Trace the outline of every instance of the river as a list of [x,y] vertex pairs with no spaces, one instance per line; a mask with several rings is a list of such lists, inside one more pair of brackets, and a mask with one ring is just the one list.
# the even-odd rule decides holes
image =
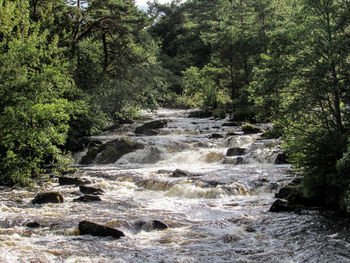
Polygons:
[[[349,234],[333,224],[316,210],[307,210],[296,213],[274,213],[267,211],[275,199],[274,194],[281,187],[295,178],[292,168],[289,164],[275,165],[276,156],[280,152],[278,140],[259,140],[260,134],[243,135],[239,126],[224,126],[227,121],[204,118],[188,118],[186,110],[171,110],[161,109],[148,116],[155,119],[167,119],[169,124],[156,136],[136,136],[133,131],[141,124],[126,125],[119,129],[92,138],[105,142],[124,137],[144,145],[144,148],[125,155],[115,163],[79,166],[79,175],[91,181],[93,186],[103,189],[102,201],[89,203],[71,202],[80,194],[78,187],[60,186],[56,181],[45,183],[46,190],[60,191],[64,195],[65,203],[34,205],[30,202],[41,189],[16,189],[2,188],[0,192],[0,262],[97,262],[183,262],[212,262],[350,262],[350,241]],[[126,236],[120,239],[78,235],[76,230],[81,220],[89,220],[113,226],[123,231]],[[134,230],[132,223],[140,220],[159,219],[170,227],[166,230],[146,232]],[[242,156],[225,156],[229,147],[238,147],[246,149]],[[171,177],[176,168],[190,174],[182,177]],[[34,221],[40,224],[40,228],[28,228],[26,224]],[[213,133],[223,135],[219,138],[210,138]]]

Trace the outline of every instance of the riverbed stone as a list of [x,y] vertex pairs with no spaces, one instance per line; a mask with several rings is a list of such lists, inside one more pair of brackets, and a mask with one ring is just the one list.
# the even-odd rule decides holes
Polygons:
[[226,156],[241,156],[245,154],[246,153],[246,149],[244,148],[236,147],[232,147],[234,148],[229,148],[226,153]]
[[103,200],[99,197],[101,196],[95,195],[91,195],[88,194],[81,196],[78,198],[73,199],[73,202],[92,202],[101,201]]
[[52,191],[53,192],[45,192],[37,194],[35,198],[32,201],[33,204],[37,204],[54,203],[62,203],[64,202],[64,198],[62,194],[61,193]]
[[105,237],[110,236],[118,239],[126,235],[121,231],[117,229],[111,227],[105,226],[101,224],[90,221],[85,220],[80,222],[78,227],[80,235],[88,235]]
[[79,189],[83,194],[98,195],[103,195],[104,191],[100,188],[89,186],[80,185],[79,188]]
[[[148,122],[136,128],[135,131],[136,134],[151,135],[157,135],[159,132],[155,130],[157,129],[163,128],[167,125],[168,121],[169,120],[153,120],[155,121]],[[156,134],[151,134],[154,133]]]

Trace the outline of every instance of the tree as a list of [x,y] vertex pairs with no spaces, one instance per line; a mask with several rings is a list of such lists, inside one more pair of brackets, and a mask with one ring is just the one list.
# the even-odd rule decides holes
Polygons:
[[69,129],[68,122],[78,108],[83,110],[84,106],[72,101],[75,91],[75,87],[69,72],[69,61],[64,56],[64,50],[58,48],[58,37],[52,37],[47,30],[41,31],[41,22],[30,20],[30,5],[28,1],[11,1],[1,0],[0,5],[0,26],[1,30],[0,49],[0,94],[1,98],[0,109],[0,182],[4,184],[27,184],[31,179],[40,175],[46,164],[58,166],[67,162],[67,157],[62,150]]
[[[307,0],[302,3],[302,9],[296,9],[292,17],[293,21],[293,27],[288,27],[289,31],[279,35],[279,48],[268,52],[263,58],[263,66],[256,70],[257,80],[252,87],[254,100],[262,106],[264,102],[270,103],[273,115],[284,128],[287,149],[291,160],[305,176],[305,188],[306,194],[328,207],[344,208],[346,191],[350,182],[349,174],[345,173],[348,162],[346,144],[349,134],[349,64],[347,60],[349,56],[349,35],[347,31],[350,22],[349,17],[349,2],[341,0],[335,1],[326,0],[322,1]],[[278,95],[272,99],[273,94]]]

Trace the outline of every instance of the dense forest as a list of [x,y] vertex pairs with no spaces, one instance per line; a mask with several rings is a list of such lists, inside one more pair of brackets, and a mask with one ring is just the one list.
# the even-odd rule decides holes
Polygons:
[[231,116],[235,121],[256,122],[270,122],[275,125],[265,136],[282,137],[288,159],[304,177],[303,188],[306,195],[327,207],[350,211],[350,13],[350,2],[346,0],[211,0],[172,1],[169,5],[150,1],[148,13],[138,10],[133,0],[100,0],[78,1],[36,0],[0,0],[0,182],[4,185],[29,185],[48,170],[64,172],[72,162],[71,153],[82,149],[85,137],[136,119],[140,109],[154,109],[158,107],[187,108],[199,108],[216,117]]

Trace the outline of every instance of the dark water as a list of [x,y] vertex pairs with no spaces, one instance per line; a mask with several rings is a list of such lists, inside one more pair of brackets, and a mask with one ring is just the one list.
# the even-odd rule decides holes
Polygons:
[[[29,203],[40,189],[20,190],[3,189],[0,193],[0,262],[226,262],[350,262],[350,248],[348,226],[340,220],[329,220],[317,211],[303,211],[299,213],[268,213],[276,191],[295,177],[289,165],[275,165],[274,161],[279,151],[279,142],[271,140],[258,140],[259,135],[226,135],[240,132],[240,127],[221,126],[227,120],[194,119],[186,117],[186,111],[161,110],[153,114],[153,118],[164,118],[170,121],[158,136],[136,136],[133,132],[137,125],[126,126],[119,130],[101,135],[95,138],[104,141],[125,137],[145,145],[144,149],[126,155],[113,164],[80,167],[80,174],[105,191],[101,202],[89,203],[71,202],[78,194],[78,187],[60,186],[55,182],[46,184],[46,190],[62,191],[66,203],[58,204],[33,205]],[[110,225],[122,230],[127,235],[120,240],[88,236],[79,236],[75,230],[81,220],[89,220]],[[134,229],[131,223],[140,219],[156,219],[165,222],[170,228],[164,231],[141,232]],[[241,147],[247,149],[244,156],[225,157],[228,147]],[[174,178],[169,175],[176,169],[182,169],[196,176]],[[24,226],[30,221],[39,222],[41,226],[35,230]],[[209,139],[212,133],[222,134],[225,138]]]

